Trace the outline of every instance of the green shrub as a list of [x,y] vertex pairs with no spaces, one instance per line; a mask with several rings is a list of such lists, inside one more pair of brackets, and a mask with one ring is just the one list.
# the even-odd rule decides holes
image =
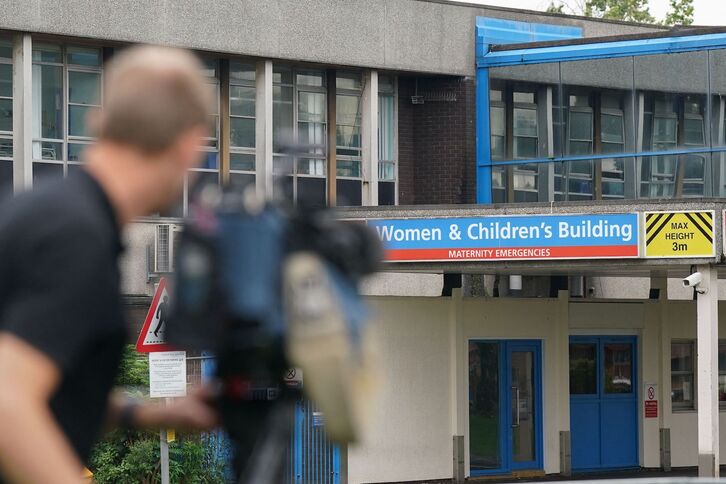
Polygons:
[[[94,473],[94,481],[99,484],[156,484],[160,482],[160,445],[158,432],[117,430],[110,433],[94,447],[88,468]],[[215,435],[197,434],[177,434],[177,441],[169,443],[170,471],[170,482],[181,484],[209,484],[226,482],[224,475],[226,463],[217,453],[218,443]],[[123,387],[127,393],[136,396],[148,396],[148,357],[137,353],[132,345],[128,345],[124,352],[116,385]]]

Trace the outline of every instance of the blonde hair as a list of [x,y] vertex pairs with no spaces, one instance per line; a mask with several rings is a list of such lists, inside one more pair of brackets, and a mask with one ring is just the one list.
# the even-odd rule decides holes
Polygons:
[[208,126],[211,103],[211,89],[202,76],[202,65],[197,57],[189,51],[174,48],[151,46],[134,46],[124,50],[111,60],[106,71],[103,108],[94,126],[99,139],[132,145],[145,152],[154,153],[162,151],[171,146],[180,135],[195,127]]

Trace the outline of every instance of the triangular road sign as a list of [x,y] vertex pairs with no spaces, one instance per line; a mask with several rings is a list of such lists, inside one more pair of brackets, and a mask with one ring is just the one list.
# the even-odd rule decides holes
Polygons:
[[154,295],[152,302],[141,330],[136,345],[136,351],[144,353],[167,351],[173,351],[172,347],[166,344],[165,338],[170,310],[169,294],[166,288],[166,280],[161,278]]

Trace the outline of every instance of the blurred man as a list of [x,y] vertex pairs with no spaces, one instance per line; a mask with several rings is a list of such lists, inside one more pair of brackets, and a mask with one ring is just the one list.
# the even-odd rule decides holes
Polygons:
[[103,111],[90,121],[99,141],[86,151],[84,169],[64,180],[44,185],[11,201],[0,211],[0,473],[7,482],[79,483],[83,466],[105,422],[143,427],[162,426],[203,430],[215,424],[216,415],[200,394],[191,396],[165,408],[129,403],[110,394],[127,337],[119,291],[118,257],[122,250],[120,230],[133,219],[167,209],[181,194],[185,172],[200,161],[199,147],[205,135],[211,103],[198,60],[188,52],[168,48],[134,47],[119,54],[107,67]]

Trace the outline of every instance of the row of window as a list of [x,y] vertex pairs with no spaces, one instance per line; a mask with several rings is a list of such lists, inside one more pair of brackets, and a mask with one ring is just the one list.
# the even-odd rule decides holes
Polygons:
[[12,45],[0,38],[0,192],[5,192],[12,189],[13,170],[12,172],[13,147],[13,90],[12,67]]
[[[726,162],[721,150],[726,149],[726,80],[717,74],[726,58],[726,50],[674,54],[495,68],[490,70],[490,123],[493,196],[495,201],[529,202],[533,201],[708,196],[726,193],[726,178],[722,175]],[[716,155],[696,153],[676,154],[671,151],[699,150],[716,150]],[[552,159],[552,163],[511,163],[517,160]],[[673,76],[674,72],[688,72],[689,76]],[[662,155],[637,155],[662,151]],[[611,158],[607,155],[631,155]]]
[[[64,176],[82,162],[82,151],[93,139],[86,121],[91,113],[101,107],[103,100],[102,84],[103,64],[113,53],[111,49],[55,44],[34,43],[32,73],[33,177]],[[298,68],[275,64],[273,69],[273,171],[275,178],[274,194],[310,205],[325,205],[328,187],[326,178],[327,128],[327,71],[318,69]],[[197,186],[220,180],[220,134],[223,122],[228,124],[230,161],[229,172],[230,184],[243,186],[254,182],[256,138],[256,68],[254,64],[229,60],[229,117],[220,120],[221,86],[221,60],[206,58],[204,73],[217,100],[214,111],[210,116],[210,135],[201,149],[205,152],[204,162],[188,176],[184,197],[174,209],[165,215],[182,216]],[[339,72],[336,76],[336,120],[337,188],[339,205],[360,205],[362,196],[362,150],[361,125],[364,78],[361,71]],[[379,204],[394,204],[396,173],[395,144],[395,81],[393,77],[379,76]],[[12,161],[12,45],[0,39],[0,161]]]

